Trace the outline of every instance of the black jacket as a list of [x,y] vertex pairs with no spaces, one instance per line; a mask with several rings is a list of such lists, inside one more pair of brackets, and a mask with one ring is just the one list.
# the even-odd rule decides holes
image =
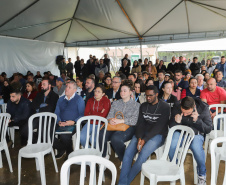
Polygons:
[[183,88],[181,89],[185,89],[189,87],[189,85],[188,81],[184,81],[183,78],[178,84],[177,86]]
[[121,99],[120,92],[120,87],[119,90],[116,92],[115,97],[114,99],[113,98],[113,88],[111,88],[107,90],[106,93],[106,94],[110,100],[111,99],[113,99],[114,102],[114,100],[118,100]]
[[192,62],[194,63],[191,63],[190,68],[191,71],[193,76],[195,76],[195,75],[200,73],[201,65],[201,63],[200,62],[196,63]]
[[108,73],[110,70],[110,59],[106,58],[103,59],[104,64],[106,64],[108,68]]
[[[58,99],[59,99],[59,95],[58,95],[54,92],[51,90],[47,96],[46,99],[46,101],[44,102],[44,94],[43,92],[39,92],[33,100],[32,103],[32,113],[36,113],[36,110],[39,109],[39,112],[50,112],[54,113]],[[46,103],[48,105],[45,107],[40,108],[40,105],[43,103]]]
[[[170,105],[171,109],[171,111],[174,106],[175,104],[175,106],[180,103],[179,102],[177,99],[177,97],[175,97],[175,96],[171,94],[168,99],[167,101],[163,100],[164,101]],[[158,97],[161,99],[163,99],[163,96],[161,95]]]
[[175,71],[180,69],[180,67],[178,63],[175,63],[174,65],[171,63],[169,63],[167,69],[167,71],[172,71],[170,72],[175,73]]
[[85,105],[89,99],[93,97],[94,97],[94,90],[92,90],[89,94],[87,90],[83,90],[82,92],[81,90],[81,96],[85,102]]
[[11,116],[11,120],[14,120],[15,123],[19,123],[17,122],[24,120],[28,120],[30,115],[31,115],[31,102],[27,99],[22,96],[21,97],[21,98],[18,104],[13,103],[10,99],[7,104],[7,108],[6,112],[10,114]]
[[157,73],[160,73],[158,72],[164,70],[166,73],[166,66],[164,65],[162,65],[161,69],[159,69],[159,65],[155,68],[157,69]]
[[130,67],[126,66],[124,69],[124,67],[120,67],[119,71],[120,71],[124,74],[125,74],[127,78],[130,73]]
[[183,72],[181,73],[185,74],[186,66],[186,65],[183,61],[182,63],[178,63],[179,67],[179,69]]
[[88,75],[88,71],[87,66],[85,63],[82,69],[80,65],[79,68],[76,74],[76,78],[77,76],[78,74],[78,77],[83,77],[81,78],[86,79]]
[[66,66],[66,68],[65,66],[66,70],[72,73],[73,73],[73,65],[70,61]]
[[131,63],[129,59],[127,58],[123,58],[122,60],[121,58],[121,66],[123,66],[123,63],[124,59],[126,59],[128,61],[127,66],[130,67],[131,65]]
[[154,105],[147,103],[149,102],[144,102],[140,107],[138,120],[137,122],[136,135],[137,139],[141,138],[142,139],[146,142],[150,139],[159,134],[164,136],[165,137],[167,136],[168,130],[168,124],[170,116],[170,107],[168,104],[161,100],[159,100],[158,104]]
[[4,98],[4,103],[7,103],[8,102],[10,98],[10,94],[11,90],[12,89],[10,85],[6,86],[3,86],[2,92],[3,100]]
[[171,113],[170,126],[171,127],[172,127],[176,125],[184,125],[189,127],[193,129],[196,135],[199,134],[203,135],[206,134],[210,133],[210,132],[212,129],[212,120],[211,118],[209,109],[208,104],[207,104],[203,102],[198,98],[194,98],[195,100],[196,108],[199,115],[198,120],[195,122],[193,122],[193,118],[189,116],[183,116],[182,119],[181,123],[177,123],[175,120],[175,116],[182,113],[180,104],[174,106],[174,107]]

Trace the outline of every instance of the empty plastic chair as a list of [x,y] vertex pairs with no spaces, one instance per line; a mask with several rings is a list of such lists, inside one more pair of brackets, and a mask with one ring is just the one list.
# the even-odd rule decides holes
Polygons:
[[81,155],[83,156],[79,156],[73,157],[69,159],[62,165],[60,177],[61,179],[61,185],[65,185],[69,184],[70,172],[70,166],[73,164],[81,163],[80,178],[80,185],[84,185],[85,183],[84,178],[85,180],[85,175],[86,165],[89,164],[90,168],[90,172],[89,185],[95,185],[96,183],[96,165],[99,165],[99,170],[98,185],[100,185],[102,184],[102,180],[105,168],[109,169],[110,170],[112,174],[112,178],[111,185],[115,185],[116,180],[117,172],[115,165],[110,161],[106,159],[99,156],[89,155]]
[[11,115],[7,113],[0,113],[0,168],[4,167],[3,166],[2,160],[1,151],[4,150],[6,155],[10,171],[11,172],[13,172],[12,167],[10,156],[7,143],[6,140],[6,134],[9,121],[11,117]]
[[[214,125],[214,129],[214,130],[210,132],[210,133],[206,135],[205,142],[205,158],[207,158],[207,153],[210,141],[216,138],[215,136],[220,137],[224,136],[223,135],[223,128],[221,123],[220,126],[220,130],[217,130],[217,122],[215,127]],[[221,108],[221,112],[219,114],[216,110],[216,115],[215,118],[217,115],[221,115],[220,114],[223,115],[223,111],[226,107],[226,104],[212,104],[214,105],[210,105],[209,108],[209,109],[216,108],[216,109],[217,111],[220,108]],[[217,131],[217,135],[215,134]],[[216,132],[213,131],[216,130]],[[214,122],[212,123],[214,124]]]
[[[193,130],[186,126],[181,126],[175,126],[170,129],[168,134],[164,151],[162,158],[159,160],[149,160],[142,165],[141,177],[140,184],[143,185],[145,176],[150,179],[150,184],[153,185],[157,184],[158,181],[170,181],[172,185],[173,184],[174,184],[176,180],[180,179],[182,185],[185,185],[184,169],[183,164],[184,166],[184,161],[189,147],[195,135]],[[180,135],[174,155],[172,161],[167,160],[173,135],[175,131],[181,131]]]
[[[21,159],[22,157],[27,158],[35,158],[36,162],[36,167],[37,171],[41,170],[40,171],[42,185],[46,185],[45,171],[44,156],[45,155],[51,153],[52,155],[53,160],[56,172],[58,172],[58,170],[55,157],[52,146],[53,141],[56,122],[57,118],[57,114],[46,112],[42,112],[44,113],[38,113],[31,116],[28,121],[29,133],[27,146],[26,146],[19,150],[18,159],[18,184],[22,183],[21,182]],[[36,144],[32,144],[33,136],[33,120],[36,118],[40,119],[39,120],[39,126],[38,139]]]
[[[215,139],[211,142],[210,150],[211,152],[211,185],[216,185],[217,183],[217,179],[218,171],[220,160],[222,160],[226,161],[226,137],[219,137]],[[226,185],[226,171],[225,169],[225,174],[223,182],[223,185]],[[223,143],[222,146],[223,147],[217,147],[218,142],[219,143]]]

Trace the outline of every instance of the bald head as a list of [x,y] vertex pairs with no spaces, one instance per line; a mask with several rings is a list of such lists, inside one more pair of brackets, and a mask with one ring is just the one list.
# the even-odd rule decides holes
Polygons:
[[207,80],[207,89],[212,92],[214,92],[216,88],[216,82],[215,78],[211,78]]

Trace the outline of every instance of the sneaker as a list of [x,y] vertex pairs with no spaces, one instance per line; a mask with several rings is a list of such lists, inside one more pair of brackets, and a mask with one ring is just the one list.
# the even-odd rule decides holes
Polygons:
[[66,152],[64,151],[58,151],[57,155],[54,157],[57,159],[61,159],[64,155]]
[[198,176],[198,184],[196,185],[206,185],[206,176]]

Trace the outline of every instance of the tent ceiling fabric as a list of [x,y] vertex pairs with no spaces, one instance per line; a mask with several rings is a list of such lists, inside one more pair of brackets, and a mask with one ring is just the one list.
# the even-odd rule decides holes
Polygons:
[[151,44],[195,40],[202,40],[206,39],[226,37],[225,31],[226,29],[226,0],[163,0],[159,1],[155,0],[131,0],[127,1],[123,0],[54,0],[8,0],[0,2],[0,10],[1,14],[0,27],[0,35],[46,41],[49,42],[61,42],[70,47],[100,46],[128,45],[153,43]]

